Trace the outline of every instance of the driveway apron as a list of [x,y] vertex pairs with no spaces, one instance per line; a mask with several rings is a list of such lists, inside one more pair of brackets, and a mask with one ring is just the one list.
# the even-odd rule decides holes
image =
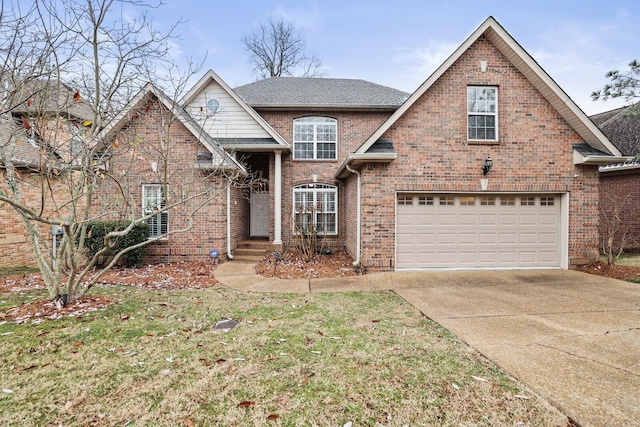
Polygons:
[[572,271],[556,270],[529,270],[525,271],[490,271],[400,272],[393,276],[393,289],[428,317],[445,327],[499,366],[546,398],[582,426],[617,426],[640,425],[640,285]]

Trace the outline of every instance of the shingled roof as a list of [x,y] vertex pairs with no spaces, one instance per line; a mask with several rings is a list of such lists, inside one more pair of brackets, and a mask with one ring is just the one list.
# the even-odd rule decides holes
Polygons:
[[640,152],[640,115],[636,113],[635,115],[630,114],[629,107],[623,107],[591,116],[591,119],[617,148],[624,156],[637,156]]
[[235,88],[234,92],[240,96],[247,104],[255,108],[286,108],[290,107],[321,108],[381,109],[395,110],[411,95],[402,91],[363,80],[353,79],[318,78],[273,77]]

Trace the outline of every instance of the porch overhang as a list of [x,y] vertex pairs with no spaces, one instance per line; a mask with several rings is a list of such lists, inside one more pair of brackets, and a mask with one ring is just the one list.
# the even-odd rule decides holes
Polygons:
[[227,150],[241,152],[271,152],[276,150],[287,152],[291,150],[291,146],[287,144],[286,145],[279,142],[272,138],[217,138],[216,141]]
[[386,153],[363,153],[359,154],[355,153],[350,154],[343,162],[334,176],[339,179],[344,179],[352,173],[348,171],[347,166],[348,166],[354,169],[358,168],[367,163],[390,163],[398,157],[396,152],[390,152]]

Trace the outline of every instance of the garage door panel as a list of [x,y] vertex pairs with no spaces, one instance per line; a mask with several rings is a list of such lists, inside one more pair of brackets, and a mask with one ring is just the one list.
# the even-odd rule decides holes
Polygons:
[[457,235],[452,233],[438,233],[437,236],[436,242],[437,244],[446,245],[453,245],[457,243],[457,238],[456,240]]
[[542,214],[540,215],[539,216],[539,224],[543,226],[547,225],[550,226],[555,226],[557,223],[557,217],[556,215],[548,214]]
[[557,235],[552,233],[540,233],[538,234],[539,238],[539,243],[542,244],[550,244],[552,245],[557,243]]
[[450,252],[443,251],[439,251],[434,254],[436,259],[436,263],[437,265],[448,264],[454,263],[456,260],[456,253],[452,251]]
[[478,225],[481,226],[492,226],[497,224],[498,223],[497,219],[497,215],[494,213],[490,213],[492,214],[482,214],[478,215]]
[[460,214],[458,217],[458,224],[463,226],[468,225],[475,226],[477,223],[477,218],[475,214]]
[[525,251],[523,250],[518,252],[519,258],[519,262],[523,264],[535,264],[538,259],[537,252],[535,251]]
[[517,264],[517,259],[516,252],[512,251],[507,252],[503,251],[499,252],[497,257],[497,261],[504,266],[515,265]]
[[555,261],[556,259],[556,252],[554,251],[543,251],[539,252],[539,258],[540,262],[545,263],[550,263]]
[[514,212],[513,214],[499,214],[498,224],[502,226],[516,226],[517,224],[517,216]]
[[497,242],[497,235],[494,233],[479,233],[478,237],[478,243],[481,245],[495,245]]
[[415,215],[417,220],[417,224],[430,224],[434,223],[436,216],[434,213],[425,213],[421,212],[416,214]]
[[462,233],[458,234],[459,238],[458,242],[462,245],[471,245],[475,246],[478,242],[477,239],[477,235],[474,233]]
[[440,225],[443,226],[452,225],[456,225],[457,221],[457,216],[453,213],[446,213],[444,214],[438,214],[436,218],[436,222]]
[[538,216],[534,214],[522,214],[520,215],[519,216],[519,225],[522,226],[534,226],[538,224],[537,218]]
[[[504,267],[557,267],[559,263],[559,204],[557,196],[515,195],[490,196],[474,194],[448,194],[433,196],[436,201],[433,205],[418,204],[418,197],[412,197],[413,205],[397,204],[397,247],[397,268],[444,268],[457,267],[461,268]],[[503,198],[514,202],[501,204]],[[495,202],[480,203],[485,199]],[[441,203],[444,199],[448,204]],[[475,204],[468,201],[474,200]]]
[[501,232],[499,233],[498,234],[499,238],[498,239],[499,243],[503,245],[511,245],[516,244],[517,240],[517,233],[513,232]]

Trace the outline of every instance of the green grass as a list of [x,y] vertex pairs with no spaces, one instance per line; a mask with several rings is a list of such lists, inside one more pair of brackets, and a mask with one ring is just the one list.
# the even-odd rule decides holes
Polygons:
[[[495,367],[394,294],[386,292],[332,294],[266,294],[239,292],[224,287],[193,291],[146,290],[130,287],[103,287],[94,292],[111,295],[115,302],[106,310],[79,317],[32,324],[0,324],[0,388],[13,391],[0,393],[0,426],[80,425],[183,426],[187,418],[199,426],[342,426],[350,420],[354,426],[492,425],[566,425],[566,419]],[[6,306],[42,296],[42,292],[0,296]],[[213,330],[216,321],[228,318],[242,320],[234,330],[226,333]]]
[[621,265],[631,266],[636,267],[640,267],[640,254],[638,253],[633,253],[629,254],[623,254],[618,258],[617,263]]
[[34,273],[39,271],[37,268],[21,266],[17,267],[0,267],[0,277],[5,277],[17,275],[29,274]]

